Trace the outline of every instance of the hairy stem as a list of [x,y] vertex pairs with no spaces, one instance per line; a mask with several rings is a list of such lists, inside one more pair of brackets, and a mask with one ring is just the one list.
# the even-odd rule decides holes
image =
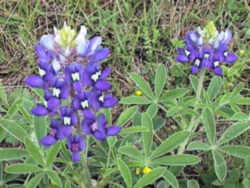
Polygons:
[[[193,116],[191,119],[191,121],[189,127],[188,126],[186,130],[189,132],[189,135],[185,141],[181,144],[178,150],[178,154],[183,154],[184,151],[186,146],[188,143],[189,139],[191,136],[193,132],[194,131],[195,131],[200,121],[199,120],[197,117]],[[197,89],[196,96],[196,101],[194,111],[197,111],[198,109],[197,105],[200,101],[201,97],[201,92],[203,87],[203,83],[205,75],[205,70],[202,70],[201,74],[200,72],[200,77],[199,77]]]
[[86,140],[86,148],[84,156],[83,154],[82,165],[82,187],[88,188],[92,188],[93,186],[92,187],[91,177],[88,166],[87,161],[88,146],[89,144],[89,137],[87,137]]

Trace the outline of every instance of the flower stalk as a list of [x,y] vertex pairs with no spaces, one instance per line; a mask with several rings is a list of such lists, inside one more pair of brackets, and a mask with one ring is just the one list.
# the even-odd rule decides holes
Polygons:
[[[178,150],[178,154],[183,154],[184,150],[185,150],[186,146],[188,143],[189,139],[192,134],[196,129],[200,121],[198,121],[200,120],[196,118],[198,117],[193,116],[191,120],[190,126],[188,126],[186,130],[189,132],[189,136],[187,138],[180,146]],[[197,89],[196,96],[196,101],[194,111],[197,111],[198,109],[197,104],[199,104],[201,98],[201,94],[203,86],[203,83],[205,75],[206,70],[202,70],[200,73],[200,77],[199,77]]]

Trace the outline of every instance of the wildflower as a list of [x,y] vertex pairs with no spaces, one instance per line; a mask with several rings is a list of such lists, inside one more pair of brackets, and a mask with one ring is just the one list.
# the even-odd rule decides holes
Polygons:
[[227,48],[230,41],[231,41],[232,35],[231,31],[228,29],[225,31],[218,32],[213,22],[209,22],[204,28],[203,31],[200,27],[193,31],[189,31],[186,35],[184,40],[186,44],[184,48],[178,48],[178,54],[175,60],[181,63],[185,63],[190,62],[191,64],[191,73],[194,74],[198,73],[202,69],[208,69],[214,72],[214,74],[219,76],[222,75],[223,71],[221,67],[222,64],[226,64],[229,65],[233,63],[237,60],[237,56],[231,52]]
[[38,43],[35,47],[35,51],[38,58],[38,69],[39,75],[32,75],[25,79],[26,84],[32,88],[37,88],[42,90],[44,94],[43,98],[43,102],[39,102],[30,112],[36,116],[50,116],[51,120],[50,127],[50,131],[46,136],[41,139],[41,145],[48,147],[63,139],[67,139],[67,144],[68,148],[72,154],[72,161],[76,162],[80,160],[80,152],[84,149],[85,145],[84,138],[76,134],[94,135],[93,136],[95,139],[103,141],[109,136],[116,136],[120,131],[122,127],[114,126],[107,126],[106,116],[102,113],[96,117],[96,113],[102,108],[111,108],[117,104],[118,99],[108,92],[112,85],[107,81],[107,77],[111,74],[111,69],[107,66],[104,70],[99,63],[109,56],[109,49],[101,47],[102,38],[98,36],[88,39],[86,27],[82,26],[79,33],[72,29],[66,23],[61,30],[54,28],[54,34],[43,35]]
[[78,162],[80,159],[80,153],[85,147],[85,143],[82,137],[80,136],[73,135],[73,136],[68,137],[67,142],[67,146],[70,151],[71,151],[72,155],[72,161],[74,162]]
[[142,92],[140,90],[136,90],[135,93],[136,96],[142,96]]
[[42,145],[46,147],[48,147],[55,144],[57,141],[63,139],[67,137],[71,134],[72,131],[70,127],[63,127],[60,121],[55,121],[57,120],[52,119],[50,125],[50,131],[48,135],[43,137],[41,140]]
[[143,174],[147,174],[151,172],[152,170],[152,169],[148,167],[144,167],[142,171]]
[[104,114],[101,114],[96,117],[97,118],[88,119],[84,119],[82,122],[82,129],[84,133],[88,135],[91,134],[97,139],[101,141],[105,140],[108,136],[115,136],[120,132],[121,128],[120,126],[108,126],[107,128],[107,122],[106,118]]

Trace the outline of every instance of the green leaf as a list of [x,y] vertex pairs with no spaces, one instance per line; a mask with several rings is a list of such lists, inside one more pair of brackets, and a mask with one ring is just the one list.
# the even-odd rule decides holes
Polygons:
[[7,109],[8,105],[8,102],[7,95],[3,86],[2,82],[0,80],[0,101]]
[[28,154],[25,150],[21,149],[7,148],[0,148],[0,161],[2,161],[7,160],[5,161],[13,160],[22,159],[22,158],[27,156]]
[[54,183],[60,187],[62,187],[62,183],[61,180],[56,171],[49,170],[51,171],[46,171],[47,174],[50,180]]
[[192,75],[190,75],[189,78],[190,81],[193,89],[195,93],[197,92],[198,84],[198,80],[196,76]]
[[164,180],[168,183],[174,188],[179,188],[179,184],[178,181],[175,176],[172,172],[166,169],[165,170],[165,171],[163,175]]
[[209,85],[207,92],[210,100],[212,101],[219,93],[221,89],[222,83],[222,81],[220,77],[216,76],[214,77],[213,77]]
[[145,81],[143,77],[139,76],[138,74],[132,73],[130,75],[131,80],[133,80],[141,91],[147,96],[152,99],[154,99],[154,94],[151,89],[151,88],[148,83],[148,82]]
[[233,145],[231,146],[229,145],[221,147],[220,148],[221,150],[226,153],[235,157],[241,158],[245,159],[249,157],[250,159],[250,147],[242,145]]
[[121,99],[120,104],[149,104],[153,102],[149,100],[145,97],[143,96],[142,96],[128,96],[130,97],[125,97]]
[[160,102],[163,103],[170,101],[174,99],[183,97],[188,91],[188,89],[184,88],[179,88],[177,89],[173,89],[168,91],[164,93],[160,99]]
[[19,98],[15,98],[17,99],[12,103],[8,109],[6,116],[7,118],[11,119],[11,117],[13,117],[17,112],[22,104],[23,100],[23,98],[21,97],[17,97]]
[[188,154],[183,154],[181,155],[175,155],[167,156],[159,158],[152,160],[152,163],[155,165],[161,165],[178,166],[183,166],[196,164],[200,162],[200,158],[196,156]]
[[239,98],[236,98],[232,100],[231,101],[232,104],[246,105],[250,105],[250,97],[243,97]]
[[46,135],[48,126],[48,122],[46,121],[46,117],[34,117],[34,127],[36,135],[38,141],[40,141],[41,138]]
[[136,106],[132,106],[132,107],[125,109],[120,115],[116,123],[116,125],[121,126],[125,125],[126,123],[132,119],[137,112],[138,111],[138,107]]
[[155,158],[164,154],[168,152],[170,152],[177,147],[182,143],[186,140],[185,139],[189,136],[189,133],[184,131],[181,131],[174,134],[173,134],[168,138],[162,142],[160,146],[157,147],[153,152],[151,156],[153,157],[151,158]]
[[44,163],[43,157],[40,152],[40,149],[34,144],[33,143],[28,137],[27,139],[26,137],[25,142],[26,149],[34,161],[35,161],[39,164],[43,165]]
[[154,118],[158,111],[158,108],[156,104],[150,104],[149,107],[148,107],[146,112],[153,118]]
[[210,109],[206,108],[205,109],[202,114],[202,118],[205,129],[207,136],[208,139],[211,144],[214,145],[215,143],[215,139],[216,133],[215,124],[214,115],[212,111]]
[[9,134],[17,139],[22,142],[24,142],[24,139],[29,136],[28,135],[28,134],[25,129],[16,123],[16,121],[4,119],[0,119],[0,127],[1,127]]
[[196,150],[209,151],[211,148],[211,146],[205,143],[198,141],[194,141],[192,142],[188,145],[187,150],[191,151]]
[[122,178],[123,176],[124,181],[126,184],[128,188],[131,188],[132,186],[132,177],[131,172],[129,168],[126,164],[122,159],[118,158],[117,161],[119,170],[121,173]]
[[214,167],[216,175],[221,182],[224,181],[225,178],[227,173],[227,169],[226,162],[223,157],[218,151],[214,150],[212,152],[213,157]]
[[163,89],[165,85],[167,79],[167,75],[165,67],[163,64],[160,64],[157,69],[156,72],[154,83],[155,89],[155,93],[158,98],[160,97]]
[[165,172],[165,168],[164,168],[158,167],[160,168],[156,168],[154,169],[149,173],[145,175],[137,181],[137,182],[134,187],[135,188],[142,188],[150,184],[153,184],[157,179],[161,178],[164,172]]
[[31,180],[30,178],[30,181],[24,186],[27,188],[36,188],[39,184],[41,180],[44,176],[44,173],[43,172],[41,173],[36,174]]
[[195,180],[188,180],[187,184],[187,188],[199,188],[199,185],[197,181]]
[[248,122],[239,122],[237,123],[236,123],[228,128],[222,135],[219,140],[219,144],[223,144],[228,142],[237,137],[246,131],[250,129],[250,123]]
[[48,153],[46,160],[46,166],[48,167],[52,165],[56,158],[56,157],[58,154],[60,150],[61,146],[60,142],[57,142],[56,144],[51,147]]
[[149,132],[149,131],[148,129],[144,129],[146,128],[142,126],[132,126],[134,127],[123,128],[119,135],[123,136],[126,135],[130,134],[139,133]]
[[144,156],[142,154],[136,147],[132,146],[131,146],[127,145],[129,146],[124,146],[120,147],[118,151],[120,151],[118,152],[128,156],[132,158],[140,161],[144,160]]
[[28,173],[30,174],[35,172],[42,171],[42,169],[37,166],[32,164],[19,163],[17,164],[11,165],[6,168],[5,170],[7,173],[14,174],[28,174]]
[[145,154],[147,154],[151,151],[153,136],[153,123],[151,118],[147,113],[143,113],[142,116],[142,127],[143,127],[148,130],[150,131],[148,132],[144,132],[143,135],[143,146]]

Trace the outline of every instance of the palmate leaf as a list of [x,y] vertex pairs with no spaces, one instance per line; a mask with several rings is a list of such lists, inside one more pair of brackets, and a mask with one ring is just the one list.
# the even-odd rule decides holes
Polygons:
[[157,96],[158,99],[161,96],[163,89],[165,85],[167,79],[167,75],[165,67],[163,64],[160,64],[157,69],[156,72],[154,83],[155,89],[154,87],[155,91],[155,95]]
[[151,118],[153,119],[156,115],[158,111],[158,107],[157,104],[150,104],[149,107],[148,107],[146,112],[149,114],[150,114]]
[[153,102],[151,101],[145,97],[143,96],[130,96],[128,97],[124,97],[120,100],[120,104],[150,104]]
[[116,125],[121,126],[125,125],[128,121],[132,119],[137,112],[138,111],[138,107],[136,106],[132,106],[132,107],[125,109],[120,115],[116,123]]
[[131,172],[129,168],[126,164],[122,159],[118,158],[117,161],[118,167],[121,173],[122,178],[123,176],[124,181],[126,184],[128,188],[131,188],[132,186],[132,177]]
[[137,74],[133,73],[130,74],[130,79],[134,81],[138,87],[145,95],[151,99],[154,99],[154,93],[152,91],[150,86],[148,82],[145,81],[145,79]]
[[153,123],[151,118],[148,113],[146,113],[146,112],[142,114],[142,126],[146,129],[150,131],[148,132],[144,132],[143,135],[143,146],[145,154],[147,154],[151,151],[153,136]]
[[58,154],[60,150],[61,146],[60,142],[57,142],[56,144],[51,147],[48,153],[46,160],[46,165],[47,167],[51,166],[56,158],[56,157]]
[[196,164],[200,162],[200,158],[196,156],[188,154],[184,154],[180,155],[172,155],[159,158],[152,160],[152,164],[155,165],[160,165],[177,166],[183,166]]
[[25,142],[26,149],[34,161],[35,161],[39,164],[44,165],[44,162],[43,157],[40,152],[40,150],[28,137],[27,139],[26,137]]
[[225,178],[227,174],[227,167],[226,162],[223,156],[222,155],[222,154],[215,150],[212,151],[214,165],[215,173],[218,178],[220,181],[224,181]]
[[163,175],[164,180],[168,183],[174,188],[179,188],[179,184],[178,181],[175,176],[172,172],[166,169],[165,170],[165,171]]
[[3,119],[4,118],[0,119],[0,127],[4,130],[9,134],[17,139],[22,142],[24,142],[24,139],[29,136],[28,135],[28,134],[25,129],[16,123],[17,122],[13,120]]
[[185,88],[176,88],[178,89],[173,89],[166,92],[160,97],[160,102],[164,103],[170,101],[174,100],[175,99],[183,97],[189,90]]
[[229,127],[222,135],[219,140],[219,144],[223,144],[228,142],[240,135],[246,131],[250,129],[250,122],[248,121],[244,122],[238,122]]
[[211,101],[218,95],[221,89],[222,83],[222,81],[220,77],[216,76],[217,77],[213,77],[209,85],[207,92],[208,96]]
[[14,160],[20,159],[27,156],[28,155],[27,151],[26,151],[22,149],[6,148],[0,148],[0,161],[4,161],[5,159],[5,161]]
[[145,175],[137,181],[137,182],[134,187],[135,188],[141,188],[153,183],[158,179],[162,177],[165,171],[165,168],[164,168],[158,167],[160,168],[156,168],[154,169],[149,173]]
[[60,187],[62,187],[62,183],[61,180],[56,171],[55,171],[50,170],[46,172],[50,180],[54,183]]
[[196,150],[209,151],[211,148],[211,146],[205,143],[197,141],[194,141],[192,142],[188,145],[187,150],[191,151]]
[[36,165],[32,164],[21,163],[17,163],[19,164],[15,164],[8,166],[5,170],[6,172],[12,174],[30,174],[36,172],[42,171],[43,170]]
[[180,132],[175,133],[161,143],[161,145],[156,148],[153,152],[151,156],[153,158],[160,156],[168,152],[170,152],[175,148],[179,146],[182,142],[184,142],[187,137],[188,137],[189,133],[184,131],[180,131]]
[[208,139],[210,143],[210,144],[214,145],[215,143],[215,138],[216,132],[214,116],[213,112],[208,108],[205,108],[203,112],[202,113],[202,118],[206,133]]
[[144,157],[140,151],[135,147],[131,145],[127,145],[129,146],[123,146],[119,148],[118,152],[128,156],[136,160],[143,161],[144,159]]
[[42,172],[37,174],[31,179],[30,180],[25,186],[27,188],[33,188],[37,187],[37,186],[40,182],[43,177],[44,177],[44,173]]
[[149,129],[146,128],[142,126],[131,126],[133,127],[123,128],[122,131],[118,134],[122,136],[138,133],[142,133],[149,132]]
[[246,158],[250,158],[250,147],[242,145],[227,145],[229,146],[224,146],[220,147],[221,151],[225,152],[227,154],[231,155],[235,157],[246,159]]

